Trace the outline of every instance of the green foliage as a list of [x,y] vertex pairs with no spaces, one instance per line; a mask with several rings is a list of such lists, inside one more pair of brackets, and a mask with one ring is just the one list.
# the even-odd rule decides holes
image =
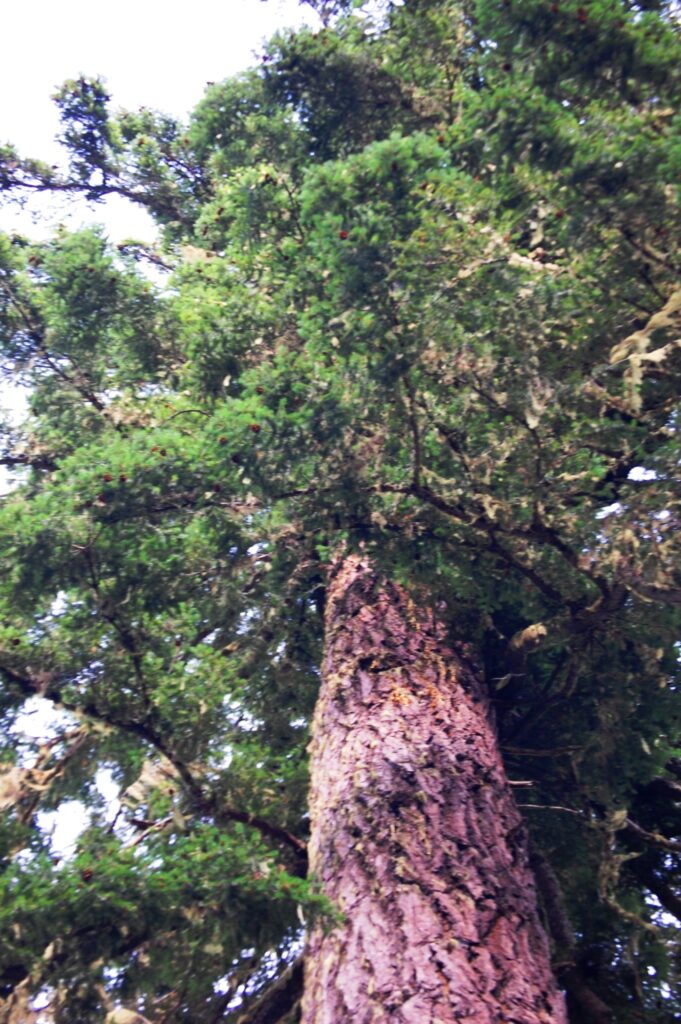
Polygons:
[[319,32],[304,30],[294,34],[275,37],[267,52],[264,76],[265,87],[274,102],[294,111],[307,136],[307,160],[322,161],[337,155],[356,151],[398,126],[418,127],[420,120],[413,109],[410,97],[397,76],[382,65],[379,46],[360,20],[340,23],[335,32],[325,28]]
[[[152,111],[110,113],[101,81],[68,82],[58,97],[72,169],[67,177],[4,146],[0,153],[0,190],[9,201],[33,189],[127,197],[151,210],[164,233],[158,251],[131,243],[112,250],[101,231],[61,232],[48,244],[0,235],[0,343],[7,370],[30,394],[25,423],[2,427],[2,462],[16,477],[0,508],[1,924],[0,996],[18,1021],[27,991],[46,995],[54,1022],[102,1020],[119,1002],[155,1021],[236,1020],[296,954],[303,920],[337,913],[305,876],[306,746],[322,661],[325,566],[340,548],[361,548],[446,619],[454,641],[485,673],[508,774],[518,782],[530,834],[560,882],[574,940],[566,956],[619,1022],[670,1022],[679,964],[671,918],[681,912],[679,665],[678,332],[679,42],[666,4],[415,1],[352,15],[353,4],[321,5],[326,27],[275,37],[257,69],[209,87],[186,127]],[[80,801],[88,820],[72,851],[55,852],[46,816]],[[119,789],[117,811],[105,806],[106,778]],[[147,259],[167,276],[154,285],[141,270]]]
[[81,77],[77,80],[68,80],[54,96],[64,129],[60,140],[69,151],[73,174],[84,183],[90,183],[93,175],[99,176],[103,182],[114,168],[115,149],[113,143],[114,138],[111,127],[107,106],[110,99],[102,80]]

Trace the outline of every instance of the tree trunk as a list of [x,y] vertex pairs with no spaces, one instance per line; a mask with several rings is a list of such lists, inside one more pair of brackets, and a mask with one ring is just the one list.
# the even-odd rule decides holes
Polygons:
[[444,628],[430,612],[415,606],[402,587],[379,579],[367,560],[353,555],[336,565],[328,592],[323,680],[313,725],[311,803],[311,871],[346,918],[340,926],[312,928],[306,954],[303,1024],[446,1024],[459,1020],[471,1024],[562,1024],[567,1018],[551,969],[547,939],[540,925],[522,820],[506,780],[481,683],[468,661],[446,645]]

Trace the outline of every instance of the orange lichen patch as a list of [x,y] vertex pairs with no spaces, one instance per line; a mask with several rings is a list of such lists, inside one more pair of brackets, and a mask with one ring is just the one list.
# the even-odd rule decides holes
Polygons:
[[411,692],[405,687],[397,685],[392,690],[390,696],[390,700],[398,705],[405,706],[411,703],[413,699]]
[[443,695],[433,683],[427,683],[425,688],[428,696],[431,709],[440,706],[444,701]]

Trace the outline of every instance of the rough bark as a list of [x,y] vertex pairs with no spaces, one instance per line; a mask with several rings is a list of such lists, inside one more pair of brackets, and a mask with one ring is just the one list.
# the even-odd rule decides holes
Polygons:
[[400,586],[380,580],[368,561],[352,555],[336,566],[328,591],[323,682],[313,724],[310,851],[312,872],[345,917],[344,923],[326,930],[320,924],[310,935],[306,955],[303,1024],[448,1024],[457,1020],[473,1024],[564,1024],[566,1009],[550,968],[548,944],[539,920],[523,825],[504,774],[485,695],[473,667],[447,644],[443,627],[430,612],[415,606]]

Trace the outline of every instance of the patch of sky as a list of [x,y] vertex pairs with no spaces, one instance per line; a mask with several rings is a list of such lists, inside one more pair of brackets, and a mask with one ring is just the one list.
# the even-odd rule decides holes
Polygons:
[[[16,379],[16,371],[8,364],[4,364],[0,370],[0,420],[9,435],[8,440],[10,440],[12,433],[25,418],[28,410],[27,391]],[[18,466],[12,467],[0,466],[0,497],[9,493],[25,481],[28,471],[26,467]],[[12,443],[3,445],[7,454],[15,454],[12,450]]]
[[79,837],[91,821],[91,815],[80,800],[68,800],[61,803],[58,809],[51,811],[40,811],[36,816],[40,832],[49,839],[52,855],[64,859],[68,859],[74,854]]
[[120,787],[114,777],[112,769],[107,767],[102,767],[97,772],[95,776],[95,784],[98,791],[106,804],[106,817],[108,821],[112,821],[117,814],[121,806],[119,798],[120,792]]
[[228,722],[236,728],[242,731],[249,732],[253,732],[264,727],[264,722],[249,713],[243,707],[239,702],[231,698],[225,698],[223,704]]
[[616,502],[604,507],[596,512],[596,518],[599,519],[607,518],[608,516],[618,514],[622,512],[623,508],[622,504],[619,502]]
[[637,482],[648,481],[658,479],[657,473],[653,470],[640,466],[636,466],[631,469],[628,474],[628,479]]
[[[57,110],[51,99],[55,85],[79,74],[103,77],[113,98],[112,109],[136,109],[143,104],[182,120],[201,98],[208,80],[219,81],[254,63],[264,38],[285,24],[319,23],[316,15],[293,0],[272,0],[266,5],[247,0],[232,0],[226,5],[218,0],[194,0],[191,19],[166,18],[157,1],[141,5],[135,0],[119,0],[115,19],[94,16],[89,0],[69,0],[67,17],[59,6],[38,0],[30,7],[18,4],[7,7],[3,25],[7,39],[32,39],[32,59],[28,62],[22,47],[9,47],[0,68],[0,89],[15,100],[4,109],[1,142],[12,141],[21,154],[40,157],[50,163],[63,165],[64,153],[55,140],[61,130]],[[154,241],[156,228],[144,209],[114,195],[96,206],[81,200],[49,200],[43,195],[31,203],[2,210],[3,229],[43,238],[51,237],[60,222],[72,230],[94,220],[102,222],[114,242],[131,237]],[[35,34],[36,17],[42,30]],[[153,52],[153,74],[148,63]]]
[[[235,986],[229,972],[213,984],[216,994],[223,995],[234,994],[232,999],[225,1009],[229,1011],[235,1011],[241,1006],[245,997],[256,992],[276,976],[283,965],[295,959],[302,951],[304,943],[304,934],[300,932],[292,937],[283,955],[275,951],[270,951],[264,954],[256,968],[244,983]],[[251,957],[256,967],[255,950],[244,950],[239,960],[234,960],[231,965],[232,971],[237,977],[242,972],[245,962]]]
[[38,741],[44,742],[56,738],[66,728],[72,727],[76,721],[75,717],[68,712],[56,709],[51,701],[37,695],[27,698],[11,729],[19,743],[28,743]]
[[[53,988],[46,986],[40,990],[37,994],[31,1001],[30,1005],[32,1010],[39,1013],[44,1010],[48,1009],[52,1003],[56,994]],[[53,1018],[49,1015],[44,1016],[40,1015],[36,1024],[48,1024]]]

